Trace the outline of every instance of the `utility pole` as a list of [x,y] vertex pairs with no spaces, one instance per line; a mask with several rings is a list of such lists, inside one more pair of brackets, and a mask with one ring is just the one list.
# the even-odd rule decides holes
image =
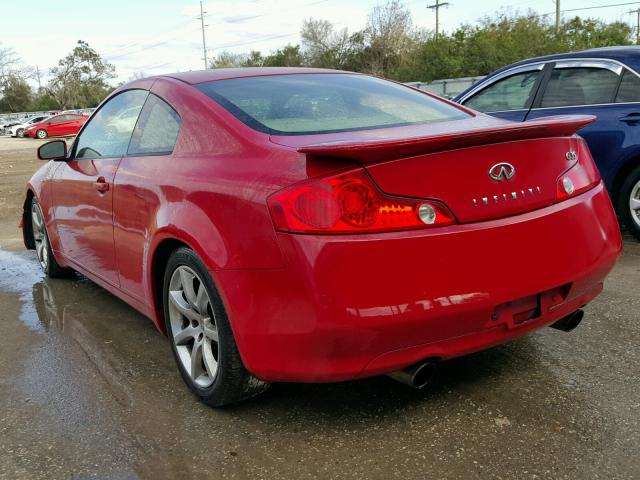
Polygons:
[[555,22],[555,30],[556,34],[559,34],[560,30],[561,9],[560,4],[560,0],[555,0],[556,7]]
[[441,2],[440,0],[436,0],[436,3],[432,5],[428,5],[427,8],[434,10],[435,10],[436,21],[435,22],[435,40],[437,40],[439,35],[439,9],[442,7],[450,5],[450,3],[448,2]]
[[40,91],[42,87],[41,86],[41,79],[40,75],[39,68],[40,67],[36,66],[36,73],[38,85],[38,91]]
[[636,44],[640,46],[640,8],[639,8],[635,10],[631,10],[627,13],[633,14],[631,13],[636,13],[637,15],[636,30]]
[[204,14],[208,12],[204,11],[203,12],[203,8],[202,1],[200,1],[200,16],[198,17],[201,21],[202,36],[203,48],[204,57],[203,57],[205,69],[209,68],[208,67],[207,58],[207,51],[205,33],[205,26],[209,26],[204,24]]

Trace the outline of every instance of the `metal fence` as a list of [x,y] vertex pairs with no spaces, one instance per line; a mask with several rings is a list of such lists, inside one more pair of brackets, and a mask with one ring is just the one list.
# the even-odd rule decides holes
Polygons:
[[460,77],[462,78],[433,80],[432,82],[408,82],[405,84],[451,99],[485,77]]

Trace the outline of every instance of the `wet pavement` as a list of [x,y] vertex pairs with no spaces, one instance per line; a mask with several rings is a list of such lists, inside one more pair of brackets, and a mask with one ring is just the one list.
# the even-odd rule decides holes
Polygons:
[[370,478],[375,479],[474,478],[640,479],[640,375],[638,342],[640,338],[640,244],[627,239],[623,256],[606,286],[604,293],[586,309],[586,321],[571,334],[547,329],[501,347],[443,364],[439,383],[428,392],[416,392],[385,377],[347,383],[323,385],[277,384],[261,396],[237,406],[215,410],[198,403],[183,385],[173,362],[167,340],[154,329],[151,322],[105,291],[80,276],[62,280],[44,279],[33,252],[0,251],[0,424],[0,478],[101,478],[105,479],[168,478]]

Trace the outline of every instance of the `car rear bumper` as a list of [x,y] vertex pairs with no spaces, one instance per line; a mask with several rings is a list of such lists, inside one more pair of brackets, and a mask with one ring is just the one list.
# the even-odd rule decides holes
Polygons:
[[617,221],[603,184],[590,191],[554,206],[508,218],[430,230],[381,234],[324,236],[279,234],[280,245],[287,264],[283,269],[255,270],[225,270],[212,272],[221,290],[242,358],[248,370],[263,380],[316,382],[347,380],[385,373],[408,366],[426,357],[451,358],[496,345],[556,321],[591,301],[602,289],[603,280],[617,261],[622,246]]

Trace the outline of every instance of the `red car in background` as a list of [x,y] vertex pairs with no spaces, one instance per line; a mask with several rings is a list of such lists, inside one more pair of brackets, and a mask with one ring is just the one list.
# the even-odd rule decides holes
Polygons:
[[78,114],[65,113],[52,116],[42,122],[35,124],[24,130],[24,135],[30,137],[43,139],[52,136],[67,136],[76,135],[81,128],[86,122],[89,117],[84,115]]
[[136,80],[121,87],[106,99],[79,133],[69,153],[62,139],[39,146],[39,158],[50,160],[29,181],[23,212],[24,239],[49,277],[75,269],[151,318],[159,330],[168,334],[177,365],[187,385],[203,401],[216,407],[252,396],[277,381],[330,382],[386,374],[418,388],[430,382],[436,362],[487,348],[549,325],[567,332],[581,322],[582,308],[602,291],[604,281],[621,252],[621,237],[613,208],[585,141],[574,133],[596,119],[588,116],[557,117],[517,123],[494,118],[406,86],[359,74],[320,69],[218,69]]

